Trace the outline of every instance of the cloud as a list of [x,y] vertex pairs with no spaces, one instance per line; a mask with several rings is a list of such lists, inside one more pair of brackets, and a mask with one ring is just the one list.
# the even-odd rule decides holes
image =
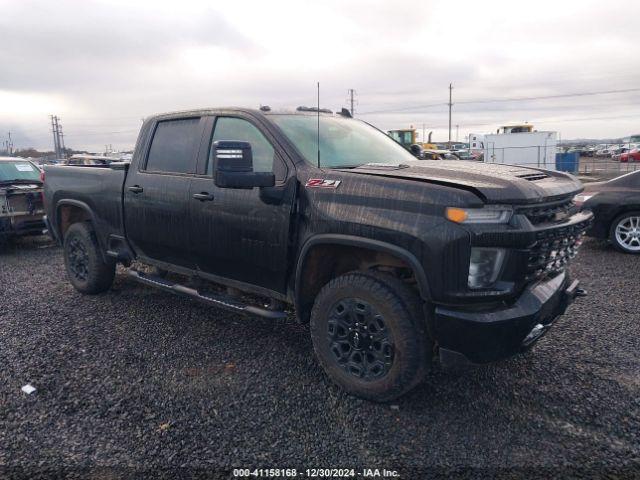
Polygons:
[[[45,147],[51,143],[48,114],[60,115],[69,146],[98,149],[109,143],[121,148],[132,148],[141,117],[160,111],[223,105],[290,107],[315,104],[315,81],[321,81],[322,105],[334,109],[346,104],[347,88],[357,89],[357,113],[396,110],[362,117],[385,129],[425,124],[440,139],[446,138],[448,85],[454,83],[454,124],[460,125],[461,135],[470,131],[493,131],[498,125],[515,120],[536,122],[537,127],[561,130],[562,137],[627,135],[634,126],[632,115],[640,112],[639,93],[467,105],[468,100],[526,97],[631,88],[640,85],[640,57],[636,53],[640,38],[640,6],[632,0],[606,3],[590,0],[578,3],[541,0],[533,4],[499,2],[347,0],[286,0],[262,1],[164,0],[132,2],[123,0],[58,1],[26,0],[5,4],[0,19],[0,97],[22,100],[0,103],[0,129],[15,131],[15,145]],[[401,110],[412,105],[434,105],[425,109]],[[619,116],[619,121],[598,119]]]
[[[174,61],[184,48],[212,46],[228,49],[239,55],[250,57],[260,49],[251,39],[241,34],[218,13],[206,8],[191,16],[178,15],[172,16],[164,15],[145,4],[132,3],[124,7],[117,8],[96,0],[79,2],[40,2],[30,1],[17,3],[0,17],[0,28],[2,32],[4,61],[0,63],[0,89],[39,91],[66,91],[89,87],[124,86],[131,84],[143,84],[148,81],[144,74],[146,67]],[[28,24],[17,19],[29,19],[36,22]]]

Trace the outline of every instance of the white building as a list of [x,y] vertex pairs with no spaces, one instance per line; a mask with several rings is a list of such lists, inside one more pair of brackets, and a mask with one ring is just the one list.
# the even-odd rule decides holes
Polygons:
[[557,147],[557,132],[547,131],[533,131],[533,125],[525,124],[523,125],[507,125],[499,128],[496,134],[490,134],[484,135],[484,161],[488,163],[494,163],[520,165],[555,170]]
[[469,136],[469,148],[472,152],[477,153],[484,153],[484,135],[480,134],[470,133]]

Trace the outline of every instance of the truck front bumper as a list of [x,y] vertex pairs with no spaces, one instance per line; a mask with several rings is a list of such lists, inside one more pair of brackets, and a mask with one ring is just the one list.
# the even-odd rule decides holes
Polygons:
[[547,332],[557,317],[563,314],[575,297],[583,293],[578,287],[578,281],[570,282],[567,273],[563,272],[553,278],[529,287],[514,304],[487,311],[476,311],[438,306],[435,310],[434,336],[438,343],[441,363],[445,366],[488,363],[512,356],[529,348]]

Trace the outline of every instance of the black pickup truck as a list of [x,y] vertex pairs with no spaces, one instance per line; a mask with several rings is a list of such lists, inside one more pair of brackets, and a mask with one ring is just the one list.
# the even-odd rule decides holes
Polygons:
[[[265,108],[200,110],[157,115],[143,122],[131,164],[115,163],[102,167],[51,166],[45,170],[45,205],[48,230],[62,244],[69,281],[82,293],[95,294],[111,288],[116,262],[125,265],[130,276],[143,283],[227,309],[275,319],[285,317],[289,305],[294,305],[298,321],[308,323],[316,355],[327,374],[347,392],[385,402],[406,392],[421,380],[433,360],[446,364],[477,364],[499,360],[530,348],[581,291],[564,269],[575,254],[593,215],[577,210],[572,199],[583,187],[568,174],[516,166],[481,164],[475,162],[418,160],[381,131],[348,115],[301,108],[292,112],[274,112]],[[143,268],[139,264],[154,266],[154,274]]]

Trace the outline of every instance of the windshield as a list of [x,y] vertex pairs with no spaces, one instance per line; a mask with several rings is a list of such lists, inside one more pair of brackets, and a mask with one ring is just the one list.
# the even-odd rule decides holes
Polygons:
[[15,161],[0,161],[0,182],[4,182],[16,180],[40,181],[40,172],[30,161],[21,161],[17,160]]
[[[338,168],[345,167],[355,167],[365,164],[373,163],[380,164],[396,164],[416,160],[409,152],[386,135],[373,127],[363,122],[351,119],[336,117],[320,116],[320,167]],[[317,117],[308,115],[280,115],[276,114],[269,117],[278,126],[299,151],[307,162],[315,166],[318,164]]]

